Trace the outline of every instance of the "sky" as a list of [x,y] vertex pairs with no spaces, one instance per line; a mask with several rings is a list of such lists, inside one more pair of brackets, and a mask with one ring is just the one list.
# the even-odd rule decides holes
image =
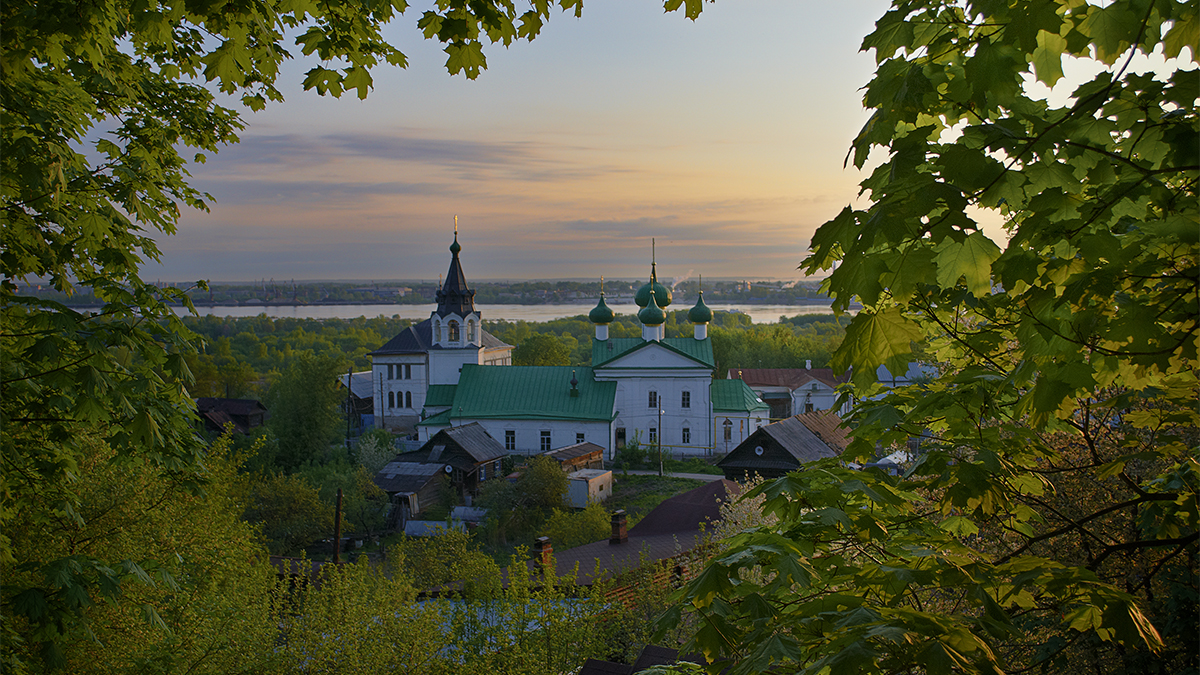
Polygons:
[[245,112],[241,141],[191,169],[194,186],[216,198],[210,212],[185,212],[176,236],[161,238],[162,264],[146,264],[143,277],[165,281],[284,279],[435,279],[447,269],[456,214],[465,272],[469,279],[641,278],[648,275],[654,237],[660,278],[795,278],[814,230],[857,197],[860,172],[842,165],[851,141],[867,118],[859,91],[874,71],[874,57],[858,48],[888,4],[881,1],[725,0],[708,5],[695,23],[651,0],[591,0],[580,18],[556,12],[535,41],[487,48],[488,68],[474,81],[446,73],[440,43],[421,39],[419,3],[387,28],[387,35],[409,58],[409,68],[376,67],[374,91],[362,102],[352,93],[337,100],[301,90],[300,82],[313,61],[289,61],[279,79],[286,100],[258,113]]

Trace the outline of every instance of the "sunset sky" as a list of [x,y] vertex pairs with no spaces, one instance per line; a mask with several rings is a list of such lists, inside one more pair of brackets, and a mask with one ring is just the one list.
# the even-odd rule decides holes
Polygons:
[[661,275],[793,279],[814,229],[856,198],[859,172],[841,167],[851,140],[866,119],[859,90],[873,72],[873,56],[857,49],[887,4],[880,1],[725,0],[708,5],[695,23],[651,0],[591,0],[580,19],[556,13],[535,42],[487,49],[489,68],[475,81],[446,74],[441,44],[420,38],[418,5],[389,28],[390,38],[411,58],[408,70],[378,67],[369,99],[330,99],[301,91],[300,80],[311,62],[292,61],[281,76],[286,102],[246,116],[242,141],[192,169],[194,185],[216,197],[211,213],[186,213],[176,236],[160,240],[164,264],[145,267],[145,278],[166,281],[280,279],[432,279],[445,272],[455,213],[459,218],[463,263],[469,278],[639,278],[648,273],[651,237],[656,237]]

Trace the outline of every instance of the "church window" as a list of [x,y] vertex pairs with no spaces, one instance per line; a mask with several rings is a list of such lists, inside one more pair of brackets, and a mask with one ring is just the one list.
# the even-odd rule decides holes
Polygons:
[[732,423],[728,418],[723,422],[724,436],[724,440],[728,442],[732,440]]
[[650,427],[648,435],[648,442],[651,444],[656,444],[658,440],[658,429],[655,427]]
[[540,448],[542,452],[548,452],[551,448],[551,431],[547,430],[542,430],[540,433]]
[[681,394],[681,408],[690,408],[690,391],[683,391]]
[[505,450],[511,452],[516,450],[516,445],[515,430],[505,430]]
[[658,395],[656,391],[650,390],[648,397],[648,407],[653,408],[658,408]]
[[392,381],[393,377],[393,370],[394,366],[390,364],[387,367],[387,379]]
[[441,325],[440,321],[434,321],[434,342],[439,344],[442,340],[442,334]]
[[468,324],[468,342],[476,342],[476,325],[473,320],[469,320],[467,326]]
[[448,342],[454,343],[460,341],[460,333],[458,321],[451,320],[448,325]]
[[404,366],[404,379],[412,379],[412,367],[409,363]]
[[405,407],[410,409],[413,407],[412,402],[412,392],[405,392]]
[[388,408],[395,408],[395,392],[388,392]]
[[691,444],[691,431],[689,427],[683,427],[681,433],[681,440],[682,444]]
[[618,427],[615,431],[615,444],[617,448],[625,448],[627,439],[626,430],[624,427]]

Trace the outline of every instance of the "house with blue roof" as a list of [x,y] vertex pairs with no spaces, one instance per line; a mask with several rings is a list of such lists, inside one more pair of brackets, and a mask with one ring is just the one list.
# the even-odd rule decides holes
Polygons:
[[713,381],[715,362],[707,328],[713,317],[701,294],[687,315],[694,328],[692,337],[665,338],[666,311],[673,299],[671,290],[659,282],[653,256],[650,279],[634,296],[643,330],[640,338],[609,338],[609,325],[616,319],[603,294],[588,317],[595,327],[590,367],[511,366],[511,348],[485,331],[462,270],[456,230],[449,272],[430,318],[406,330],[371,354],[377,410],[387,411],[379,422],[390,428],[416,428],[423,442],[443,429],[476,423],[512,454],[532,455],[579,443],[593,443],[604,448],[605,459],[613,459],[616,450],[636,439],[644,444],[657,443],[672,454],[701,455],[723,452],[769,421],[769,408],[743,382]]

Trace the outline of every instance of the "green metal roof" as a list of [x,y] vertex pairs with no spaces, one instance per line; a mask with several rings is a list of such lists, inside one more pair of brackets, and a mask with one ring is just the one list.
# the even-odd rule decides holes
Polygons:
[[450,406],[453,402],[457,385],[430,385],[427,390],[425,402],[425,406],[435,407]]
[[447,427],[451,425],[450,415],[450,411],[446,410],[431,416],[417,423],[417,427]]
[[715,368],[711,339],[697,340],[691,337],[679,338],[667,338],[659,342],[649,342],[639,337],[633,338],[612,338],[604,341],[593,339],[592,367],[599,367],[619,357],[645,347],[651,344],[659,344],[670,350],[696,361],[701,365],[711,368]]
[[710,382],[710,396],[714,413],[719,412],[739,412],[770,411],[770,406],[760,400],[755,392],[743,381],[739,379],[721,379]]
[[[456,394],[449,413],[452,419],[528,419],[610,421],[614,418],[616,382],[596,382],[591,368],[560,366],[488,366],[469,364],[462,367]],[[573,373],[577,381],[578,397],[570,396]]]

